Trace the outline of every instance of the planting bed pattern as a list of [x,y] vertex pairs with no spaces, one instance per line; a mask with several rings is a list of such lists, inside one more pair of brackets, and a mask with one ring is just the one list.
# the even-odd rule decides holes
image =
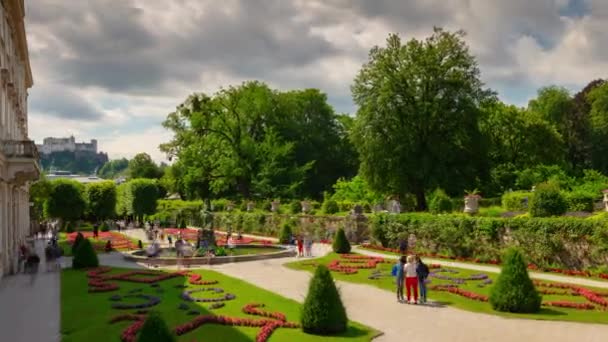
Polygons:
[[[584,270],[574,270],[555,268],[545,268],[541,269],[537,266],[533,264],[528,264],[528,270],[540,271],[552,273],[557,273],[570,276],[574,276],[605,279],[608,280],[608,273],[595,273]],[[416,252],[418,255],[431,258],[443,259],[480,264],[500,265],[500,260],[493,260],[483,261],[477,258],[469,258],[457,257],[433,253],[428,253]],[[361,245],[361,248],[372,250],[374,251],[387,252],[395,254],[400,254],[400,250],[396,249],[369,244]]]
[[[260,329],[256,337],[257,342],[266,341],[277,328],[299,328],[299,324],[292,322],[287,322],[285,314],[278,312],[272,312],[260,310],[265,304],[252,303],[247,305],[242,309],[245,314],[264,317],[264,319],[257,319],[233,317],[218,315],[200,315],[191,321],[173,328],[176,335],[183,335],[205,324],[216,324],[232,326],[259,327]],[[106,292],[119,290],[119,286],[109,281],[123,281],[150,284],[154,287],[158,287],[158,283],[164,280],[184,276],[188,277],[189,284],[199,286],[217,284],[215,280],[203,281],[199,274],[189,274],[185,272],[164,273],[152,271],[131,271],[118,274],[103,275],[113,270],[109,267],[100,267],[87,272],[89,293]],[[146,312],[142,313],[141,309],[149,308],[160,303],[161,299],[155,296],[140,294],[132,294],[143,291],[139,289],[135,289],[125,296],[115,295],[110,298],[113,309],[139,309],[138,313],[118,315],[110,319],[110,323],[125,321],[133,321],[122,333],[120,338],[124,342],[132,342],[136,340],[136,335],[142,327],[146,317]],[[215,303],[209,308],[214,309],[224,306],[223,302],[235,299],[235,295],[228,293],[216,298],[201,298],[193,297],[192,293],[203,292],[210,292],[223,295],[224,289],[216,287],[208,287],[186,290],[184,286],[179,286],[184,289],[181,296],[184,301],[193,302]],[[120,303],[125,298],[132,298],[145,299],[145,303]],[[187,306],[180,305],[180,309],[188,310]],[[190,312],[198,314],[198,310]]]
[[[130,239],[124,235],[120,233],[114,232],[98,232],[98,238],[93,238],[93,232],[86,231],[82,231],[81,234],[86,238],[90,239],[96,251],[100,252],[105,250],[105,244],[110,241],[113,249],[118,250],[127,250],[136,249],[137,245]],[[78,232],[66,234],[66,238],[69,245],[73,244],[77,236]]]
[[[166,234],[170,234],[176,236],[181,235],[184,240],[195,242],[198,236],[199,230],[195,229],[187,229],[169,228],[165,228],[164,231]],[[258,244],[269,245],[274,243],[270,240],[247,237],[241,237],[241,239],[237,239],[237,235],[233,235],[234,244],[237,245]],[[216,243],[219,246],[223,246],[227,244],[227,239],[225,234],[218,232],[215,233]]]

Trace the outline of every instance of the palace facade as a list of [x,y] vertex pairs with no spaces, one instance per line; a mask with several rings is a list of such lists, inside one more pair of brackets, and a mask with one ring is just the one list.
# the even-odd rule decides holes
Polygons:
[[29,189],[30,183],[38,179],[41,173],[38,164],[39,155],[35,144],[28,136],[28,122],[27,105],[28,89],[34,84],[30,67],[24,20],[25,11],[24,0],[0,0],[0,7],[0,278],[15,271],[17,265],[18,247],[32,231],[30,220]]

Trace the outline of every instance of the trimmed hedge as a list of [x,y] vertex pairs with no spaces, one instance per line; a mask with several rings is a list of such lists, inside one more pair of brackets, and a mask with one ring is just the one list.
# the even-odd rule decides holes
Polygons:
[[139,334],[137,341],[140,342],[147,342],[151,341],[158,342],[175,342],[176,338],[167,325],[159,313],[154,311],[149,314],[144,323]]
[[511,246],[520,246],[527,259],[540,267],[558,267],[579,269],[584,267],[602,265],[608,263],[608,218],[600,219],[584,219],[568,217],[542,218],[532,218],[528,217],[514,218],[470,217],[458,214],[440,216],[424,213],[409,213],[397,215],[381,214],[372,215],[369,221],[372,239],[386,247],[398,248],[399,238],[413,233],[417,239],[417,249],[421,252],[436,253],[456,257],[465,257],[476,258],[482,261],[500,260],[502,250]]
[[72,262],[72,268],[77,269],[98,267],[99,263],[96,252],[95,252],[91,243],[88,239],[84,238],[78,245],[75,252]]
[[304,303],[302,307],[301,318],[301,325],[304,332],[314,334],[327,335],[340,333],[346,331],[348,321],[347,314],[330,272],[325,265],[318,266],[312,279],[310,280],[308,292]]
[[448,195],[441,189],[437,188],[433,193],[429,205],[429,211],[432,213],[448,213],[453,210],[452,201]]
[[346,236],[345,232],[343,228],[340,228],[336,233],[332,246],[334,252],[341,254],[343,254],[350,253],[351,249],[350,243],[349,242]]
[[531,313],[538,312],[541,307],[541,298],[528,274],[527,265],[521,252],[515,248],[511,248],[505,253],[504,260],[499,277],[494,285],[491,289],[489,301],[494,310],[505,312],[520,313]]
[[[532,198],[534,193],[526,191],[515,191],[511,192],[507,192],[503,195],[501,199],[502,207],[507,210],[512,211],[527,211],[530,202]],[[527,199],[528,206],[525,205]]]
[[567,211],[568,207],[564,196],[556,185],[549,183],[542,183],[537,186],[534,195],[530,201],[529,208],[530,215],[533,217],[545,217],[562,215]]
[[328,214],[334,214],[340,211],[339,208],[338,203],[334,200],[329,199],[331,200],[326,200],[323,204],[323,213]]
[[594,202],[597,196],[592,193],[584,191],[578,190],[576,191],[568,192],[564,193],[565,200],[567,204],[568,211],[576,212],[581,211],[589,212],[593,212],[594,208]]
[[80,244],[84,239],[84,237],[82,233],[80,232],[78,232],[76,236],[72,245],[72,255],[75,255],[77,249]]

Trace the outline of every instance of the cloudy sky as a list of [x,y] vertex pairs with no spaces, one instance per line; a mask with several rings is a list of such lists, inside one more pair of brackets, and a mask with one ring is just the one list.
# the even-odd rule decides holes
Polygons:
[[485,83],[498,92],[503,101],[524,106],[540,86],[558,84],[577,91],[593,78],[606,77],[608,67],[608,1],[604,0],[225,0],[219,1],[187,0],[26,0],[26,26],[35,86],[30,90],[29,105],[30,136],[39,142],[43,137],[75,135],[80,141],[97,137],[101,149],[109,153],[111,158],[128,157],[144,150],[158,160],[163,160],[157,146],[171,137],[160,124],[165,116],[194,91],[215,92],[219,87],[254,79],[262,80],[279,89],[314,87],[326,92],[337,111],[354,113],[349,86],[372,46],[383,44],[389,32],[397,32],[405,39],[426,37],[436,25],[452,30],[465,29],[471,51],[477,56]]

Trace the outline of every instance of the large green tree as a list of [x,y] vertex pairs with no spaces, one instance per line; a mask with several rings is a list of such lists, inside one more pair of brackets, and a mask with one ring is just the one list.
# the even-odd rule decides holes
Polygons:
[[148,179],[135,179],[122,184],[117,187],[117,199],[116,210],[119,216],[133,216],[137,221],[142,222],[145,215],[151,215],[156,212],[157,202],[159,198],[159,192],[156,180]]
[[33,203],[32,214],[34,219],[41,220],[44,216],[44,207],[45,203],[48,199],[52,190],[52,183],[42,174],[39,180],[32,184],[30,187],[29,196],[30,194],[30,202]]
[[591,154],[592,164],[593,168],[605,173],[608,173],[608,82],[599,85],[588,93],[587,100],[590,105],[589,119],[590,123],[591,143],[592,141]]
[[116,186],[113,181],[104,181],[102,182],[90,183],[85,186],[85,194],[87,205],[87,212],[89,216],[95,220],[104,220],[113,217],[115,213],[117,199]]
[[162,176],[162,172],[160,169],[147,153],[140,153],[135,155],[133,159],[129,161],[128,168],[128,173],[130,178],[133,179],[142,178],[157,179]]
[[86,203],[83,194],[83,185],[73,180],[63,179],[58,179],[51,182],[52,186],[48,199],[45,203],[45,216],[59,219],[63,221],[74,221],[80,219],[84,214],[86,207]]
[[98,177],[106,179],[113,179],[121,175],[126,175],[126,171],[129,165],[129,160],[123,158],[121,159],[111,160],[104,164],[98,172]]
[[352,87],[354,101],[359,106],[353,136],[361,161],[361,174],[372,188],[380,192],[402,194],[410,192],[416,195],[418,211],[427,208],[425,191],[439,186],[452,192],[474,184],[485,160],[478,124],[479,104],[492,94],[483,88],[477,63],[463,40],[464,32],[450,32],[437,28],[431,36],[424,40],[412,39],[404,45],[398,35],[392,34],[388,37],[386,47],[375,47],[370,51],[369,60],[358,74]]

